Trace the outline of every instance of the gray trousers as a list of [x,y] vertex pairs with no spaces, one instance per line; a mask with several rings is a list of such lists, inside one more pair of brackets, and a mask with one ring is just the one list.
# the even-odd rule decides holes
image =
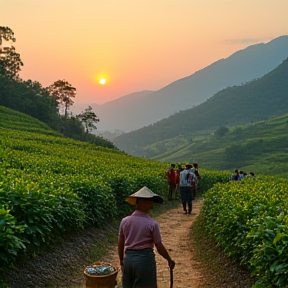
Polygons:
[[122,276],[122,282],[123,288],[157,288],[157,275],[156,266],[155,255],[152,249],[146,249],[138,251],[126,250],[125,255]]
[[189,186],[180,186],[181,199],[183,208],[184,211],[187,212],[187,203],[188,205],[188,212],[190,212],[191,214],[192,208],[192,194],[191,187]]

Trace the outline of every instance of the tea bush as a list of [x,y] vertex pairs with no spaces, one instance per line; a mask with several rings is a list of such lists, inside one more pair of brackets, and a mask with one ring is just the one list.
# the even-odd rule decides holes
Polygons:
[[249,178],[238,181],[231,181],[228,183],[215,185],[206,193],[202,211],[205,216],[207,230],[213,235],[215,239],[228,255],[234,258],[241,264],[249,268],[252,274],[258,276],[259,280],[255,287],[287,287],[288,283],[288,251],[287,247],[288,233],[288,200],[287,196],[288,188],[288,184],[286,179],[274,177],[258,178]]

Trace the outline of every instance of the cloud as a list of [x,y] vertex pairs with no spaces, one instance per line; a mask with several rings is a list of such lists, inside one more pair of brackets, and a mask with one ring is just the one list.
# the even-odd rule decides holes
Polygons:
[[273,37],[264,37],[260,38],[248,38],[232,39],[227,39],[225,42],[229,44],[253,44],[267,42],[273,39]]

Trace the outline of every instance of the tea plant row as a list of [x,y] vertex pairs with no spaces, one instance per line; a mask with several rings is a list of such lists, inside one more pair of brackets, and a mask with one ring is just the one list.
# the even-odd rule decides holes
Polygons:
[[259,280],[253,287],[288,287],[288,199],[287,195],[288,191],[288,186],[287,179],[272,177],[260,177],[256,179],[246,179],[239,181],[233,181],[223,184],[217,184],[205,194],[205,200],[202,208],[202,212],[205,216],[207,229],[227,254],[235,259],[242,265],[250,270],[252,275],[256,275]]

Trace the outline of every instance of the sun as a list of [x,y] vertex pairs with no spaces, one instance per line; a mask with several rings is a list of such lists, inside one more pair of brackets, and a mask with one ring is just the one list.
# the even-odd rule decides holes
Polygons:
[[106,79],[105,78],[101,78],[99,82],[102,86],[103,85],[106,83]]

